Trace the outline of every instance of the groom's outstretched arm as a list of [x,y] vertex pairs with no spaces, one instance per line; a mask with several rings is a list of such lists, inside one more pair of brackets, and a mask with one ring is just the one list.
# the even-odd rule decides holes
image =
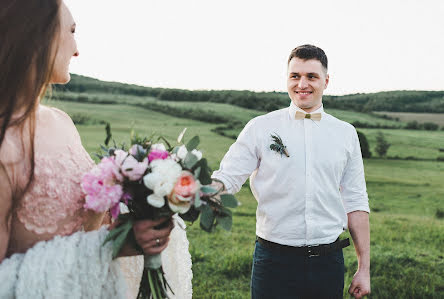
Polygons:
[[[235,143],[233,143],[221,162],[220,169],[216,171],[212,174],[212,178],[221,181],[219,182],[224,185],[225,192],[233,194],[238,192],[246,180],[252,173],[256,169],[259,167],[260,159],[260,151],[258,147],[258,137],[255,131],[255,118],[247,124],[239,135]],[[215,183],[216,188],[218,184],[219,183]]]
[[369,218],[369,213],[362,211],[355,211],[347,214],[348,218],[348,225],[351,236],[352,237],[358,260],[358,269],[353,279],[348,291],[352,295],[356,298],[360,298],[370,293],[370,241]]

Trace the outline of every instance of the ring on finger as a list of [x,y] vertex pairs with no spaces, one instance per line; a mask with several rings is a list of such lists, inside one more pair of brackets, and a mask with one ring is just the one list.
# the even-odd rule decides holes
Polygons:
[[156,241],[156,245],[157,247],[160,246],[160,239],[158,238],[154,241]]

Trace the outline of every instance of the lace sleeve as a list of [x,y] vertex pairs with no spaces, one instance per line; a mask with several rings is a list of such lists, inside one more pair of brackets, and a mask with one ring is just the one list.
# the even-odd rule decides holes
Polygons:
[[78,232],[70,236],[64,237],[58,236],[49,241],[43,241],[38,243],[24,254],[16,254],[5,260],[0,264],[0,298],[15,298],[19,299],[30,298],[71,298],[75,299],[86,298],[124,298],[126,286],[117,263],[111,259],[112,248],[111,243],[101,246],[108,232],[105,227],[97,231],[89,232]]

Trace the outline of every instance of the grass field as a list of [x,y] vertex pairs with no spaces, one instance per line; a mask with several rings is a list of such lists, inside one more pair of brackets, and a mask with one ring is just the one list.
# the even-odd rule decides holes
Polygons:
[[[369,298],[444,298],[444,219],[437,217],[437,211],[444,207],[444,163],[429,161],[412,161],[377,159],[367,159],[365,163],[367,185],[372,213],[370,214],[372,247],[371,256],[372,294]],[[193,262],[193,282],[194,298],[249,298],[249,283],[255,235],[255,216],[256,202],[248,187],[244,186],[237,196],[242,204],[234,212],[234,224],[231,233],[219,230],[212,234],[203,233],[196,224],[187,228]],[[171,116],[127,105],[105,105],[52,101],[51,105],[59,107],[69,113],[87,113],[97,119],[110,121],[115,140],[127,140],[132,126],[141,134],[149,134],[155,131],[173,141],[184,127],[188,128],[186,137],[190,138],[197,134],[202,138],[201,148],[208,158],[212,169],[217,168],[220,161],[233,141],[211,132],[215,125]],[[434,160],[438,154],[437,147],[443,147],[444,132],[413,131],[401,130],[380,130],[393,145],[389,150],[389,155],[411,155]],[[90,153],[98,151],[98,144],[103,143],[105,133],[103,125],[79,125],[78,128],[84,145]],[[357,266],[354,250],[352,245],[344,250],[346,261],[346,287],[350,282]],[[255,111],[245,111],[220,105],[220,113],[230,113],[230,109],[235,109],[240,118]],[[362,130],[367,136],[371,145],[378,130],[372,129]]]

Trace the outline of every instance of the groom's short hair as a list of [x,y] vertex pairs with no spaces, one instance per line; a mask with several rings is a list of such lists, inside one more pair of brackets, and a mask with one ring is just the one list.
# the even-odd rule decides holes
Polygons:
[[291,51],[290,55],[288,59],[288,65],[293,58],[296,57],[305,60],[315,59],[321,62],[322,66],[327,70],[328,70],[328,60],[326,55],[324,51],[320,48],[313,45],[307,44],[305,44],[297,47]]

